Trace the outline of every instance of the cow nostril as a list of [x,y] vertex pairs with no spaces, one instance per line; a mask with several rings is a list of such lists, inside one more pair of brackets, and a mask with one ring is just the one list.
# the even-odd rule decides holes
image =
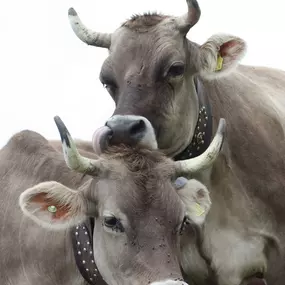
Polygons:
[[135,122],[134,122],[130,128],[129,133],[131,136],[143,133],[144,131],[145,133],[146,127],[145,122],[143,120],[139,120]]

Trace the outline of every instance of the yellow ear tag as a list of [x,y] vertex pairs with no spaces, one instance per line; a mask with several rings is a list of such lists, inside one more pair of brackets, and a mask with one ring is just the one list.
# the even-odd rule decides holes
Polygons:
[[200,216],[204,214],[205,212],[205,210],[197,203],[195,203],[195,212],[196,216]]
[[223,59],[219,53],[217,60],[217,62],[216,71],[217,71],[221,70],[223,66]]

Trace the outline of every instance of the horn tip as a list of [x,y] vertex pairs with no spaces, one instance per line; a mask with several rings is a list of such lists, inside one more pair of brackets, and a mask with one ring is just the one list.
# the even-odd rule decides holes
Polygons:
[[54,119],[55,122],[59,132],[61,138],[62,144],[64,141],[69,148],[70,146],[70,142],[68,137],[70,136],[69,132],[66,127],[65,125],[59,116],[55,116]]
[[77,13],[73,7],[72,7],[70,8],[69,8],[68,12],[68,16],[77,16]]
[[186,0],[188,6],[192,6],[194,8],[198,10],[199,9],[200,9],[199,5],[197,0]]
[[59,116],[57,114],[55,117],[54,115],[54,120],[55,122],[61,120]]
[[54,120],[58,128],[61,129],[62,127],[63,125],[64,127],[64,124],[60,117],[57,115],[55,117],[54,115]]

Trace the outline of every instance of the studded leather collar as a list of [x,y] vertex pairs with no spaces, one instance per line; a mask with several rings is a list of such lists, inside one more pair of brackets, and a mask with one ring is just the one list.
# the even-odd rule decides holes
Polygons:
[[211,107],[207,95],[203,91],[202,86],[198,78],[195,76],[194,81],[199,102],[199,114],[193,138],[190,144],[180,153],[174,157],[174,160],[183,160],[196,157],[203,153],[207,149],[211,142],[212,136],[212,118]]
[[[71,229],[71,236],[75,260],[79,270],[84,279],[91,285],[107,285],[100,273],[96,265],[93,252],[93,239],[94,219],[90,218],[83,223]],[[183,160],[195,157],[203,153],[207,148],[211,142],[212,134],[212,119],[211,108],[207,97],[204,93],[200,82],[198,78],[194,79],[199,102],[199,115],[193,138],[190,144],[186,148],[186,149],[176,156],[173,160]]]
[[100,273],[96,265],[94,257],[93,248],[93,239],[94,219],[90,218],[83,223],[71,229],[71,237],[74,255],[77,266],[82,276],[87,282],[88,284],[93,285],[107,285]]

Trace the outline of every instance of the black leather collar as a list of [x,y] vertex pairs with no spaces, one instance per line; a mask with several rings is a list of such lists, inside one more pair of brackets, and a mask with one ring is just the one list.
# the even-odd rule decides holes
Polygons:
[[82,276],[87,282],[88,284],[93,285],[107,285],[100,273],[96,265],[94,257],[93,248],[93,241],[94,219],[90,218],[83,223],[71,229],[71,237],[74,255],[77,266]]
[[193,138],[190,144],[180,153],[174,157],[174,160],[183,160],[196,157],[203,153],[207,149],[211,142],[212,136],[212,116],[211,107],[207,95],[203,92],[203,88],[201,83],[197,77],[195,77],[194,80],[195,85],[199,103],[199,114]]
[[[91,285],[107,285],[100,273],[95,262],[93,250],[93,239],[94,219],[90,218],[83,223],[71,229],[71,236],[75,260],[79,270],[84,279]],[[194,78],[194,81],[199,102],[199,115],[193,138],[191,142],[184,151],[174,157],[174,160],[183,160],[195,157],[200,155],[207,149],[211,142],[212,134],[212,117],[211,108],[207,96],[202,90],[202,86],[198,78]]]

